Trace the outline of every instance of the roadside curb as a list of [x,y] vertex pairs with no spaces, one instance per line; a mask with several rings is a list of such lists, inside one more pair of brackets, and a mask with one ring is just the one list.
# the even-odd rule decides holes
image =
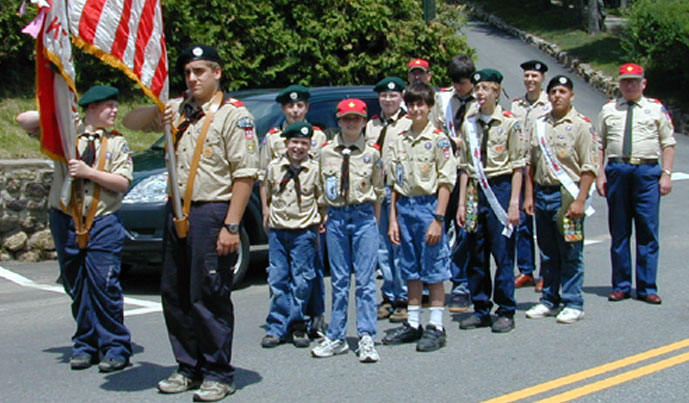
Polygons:
[[[498,17],[486,11],[480,6],[469,1],[458,0],[458,3],[464,5],[467,13],[478,19],[514,36],[526,43],[541,50],[555,59],[593,87],[610,98],[616,98],[620,96],[617,80],[581,61],[577,58],[564,51],[557,45],[530,33],[510,25]],[[665,104],[673,117],[675,129],[678,133],[689,134],[689,115],[675,107]]]

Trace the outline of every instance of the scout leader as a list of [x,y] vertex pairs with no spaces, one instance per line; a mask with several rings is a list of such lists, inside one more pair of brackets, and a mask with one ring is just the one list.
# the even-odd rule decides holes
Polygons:
[[[515,238],[512,231],[519,221],[520,194],[522,182],[522,174],[525,164],[523,153],[523,134],[518,120],[499,106],[498,99],[501,89],[502,74],[492,69],[484,69],[475,73],[473,77],[476,84],[476,95],[480,110],[466,120],[462,127],[463,150],[461,156],[462,173],[460,177],[460,191],[457,220],[467,231],[471,257],[467,272],[474,306],[474,314],[460,322],[460,329],[468,329],[491,326],[493,332],[499,333],[508,332],[514,328],[513,318],[516,307],[514,296],[513,269]],[[491,324],[491,293],[499,306],[497,310],[498,319]],[[490,278],[490,254],[495,259],[497,268],[495,273],[494,290]]]
[[197,401],[215,401],[235,392],[234,369],[231,364],[234,315],[231,294],[233,279],[233,266],[237,260],[240,223],[258,173],[258,148],[254,131],[254,118],[240,101],[227,97],[220,89],[221,61],[215,49],[205,45],[196,45],[183,50],[176,66],[184,74],[187,90],[184,97],[169,101],[162,120],[164,124],[173,124],[177,131],[176,138],[177,170],[179,191],[183,198],[183,209],[188,221],[188,234],[178,233],[169,207],[164,236],[164,245],[161,287],[163,309],[171,343],[178,366],[173,374],[158,383],[158,389],[164,393],[179,393],[200,386],[193,398]]
[[[263,179],[268,164],[284,155],[286,150],[286,140],[281,135],[284,129],[289,125],[293,123],[305,121],[309,108],[310,91],[306,87],[297,84],[288,86],[276,96],[275,101],[280,103],[285,120],[281,128],[272,128],[266,134],[262,142],[260,156],[260,168],[259,176],[263,223],[265,231],[269,233],[269,219],[270,213],[267,203]],[[316,272],[311,289],[312,294],[308,301],[307,314],[310,318],[310,333],[312,337],[317,337],[325,332],[326,325],[324,316],[325,308],[325,294],[323,261],[325,254],[325,240],[322,233],[319,238]],[[317,161],[321,147],[328,138],[319,127],[315,126],[311,137],[310,154]]]
[[[645,97],[644,92],[647,83],[642,66],[630,63],[621,66],[619,70],[619,87],[622,97],[604,104],[599,116],[601,149],[601,165],[596,185],[599,194],[606,197],[608,206],[608,222],[612,240],[610,249],[612,268],[612,291],[608,297],[609,301],[619,301],[630,298],[632,285],[632,266],[630,243],[633,221],[636,240],[636,298],[654,305],[661,304],[662,300],[658,294],[656,282],[659,252],[659,215],[660,197],[669,194],[672,189],[671,177],[675,150],[674,126],[668,112],[659,100]],[[607,165],[602,163],[607,156]]]
[[378,149],[367,144],[363,131],[367,119],[366,103],[359,99],[343,99],[337,106],[336,116],[341,132],[322,148],[320,158],[320,181],[323,192],[318,204],[328,212],[325,221],[325,230],[332,285],[332,314],[326,337],[312,351],[313,357],[329,357],[347,352],[349,348],[345,337],[351,273],[356,277],[356,295],[358,354],[360,362],[377,362],[379,358],[374,342],[377,330],[376,307],[375,272],[377,261],[378,239],[377,218],[380,214],[380,204],[384,197],[382,163]]
[[[385,344],[417,342],[416,351],[434,351],[446,345],[446,332],[443,325],[444,297],[443,282],[450,278],[450,253],[444,226],[445,212],[451,191],[456,179],[456,162],[449,140],[441,130],[435,128],[429,118],[436,98],[432,87],[424,83],[415,83],[408,87],[404,96],[412,123],[410,129],[395,138],[390,150],[391,168],[389,175],[393,189],[390,207],[389,237],[393,243],[400,246],[401,252],[400,263],[402,276],[407,282],[409,293],[408,320],[401,326],[390,331],[382,340]],[[427,283],[430,293],[430,319],[425,329],[420,325],[423,283]]]
[[[530,135],[536,120],[548,114],[551,109],[547,94],[542,89],[548,67],[545,63],[538,60],[529,60],[520,65],[523,71],[523,82],[527,93],[522,97],[518,97],[513,100],[510,110],[516,118],[520,120],[528,144]],[[533,217],[522,212],[516,234],[516,243],[517,267],[520,273],[515,278],[515,288],[533,285],[535,284],[533,273],[535,269],[535,249],[533,233]],[[541,278],[536,286],[536,292],[542,291],[544,273],[541,271]]]
[[313,280],[316,276],[316,258],[318,243],[318,227],[321,222],[317,201],[320,196],[319,162],[311,158],[309,154],[313,132],[311,124],[302,121],[289,124],[281,134],[286,144],[286,153],[268,164],[264,180],[264,184],[269,210],[269,258],[268,281],[271,291],[269,314],[266,319],[266,334],[260,344],[265,348],[274,347],[285,340],[290,326],[292,330],[292,341],[296,347],[304,348],[309,346],[310,342],[306,332],[305,317]]
[[[399,266],[399,247],[393,244],[387,235],[389,218],[390,187],[385,185],[385,197],[382,204],[380,219],[378,223],[380,241],[378,251],[378,267],[383,275],[383,282],[381,289],[382,300],[378,307],[377,319],[388,319],[392,322],[404,322],[407,318],[407,290],[406,283],[401,277]],[[384,166],[387,160],[386,151],[400,133],[407,130],[411,122],[406,116],[407,112],[403,105],[403,93],[406,87],[404,83],[400,78],[391,76],[380,80],[374,88],[378,95],[381,113],[372,117],[368,122],[365,130],[367,141],[370,145],[375,145],[382,151]]]
[[[64,288],[72,300],[72,314],[77,323],[77,330],[72,338],[73,344],[70,365],[72,369],[84,369],[99,361],[99,370],[104,373],[123,369],[128,363],[132,353],[130,333],[123,323],[123,298],[119,278],[121,268],[119,255],[122,249],[125,233],[117,213],[132,177],[132,162],[126,140],[116,132],[108,130],[114,123],[118,110],[118,90],[112,87],[97,85],[88,90],[78,102],[85,111],[84,121],[78,126],[77,149],[81,159],[71,159],[65,164],[56,162],[54,176],[49,198],[51,232],[55,242]],[[69,206],[64,206],[61,201],[61,189],[65,179],[68,175],[74,178]]]
[[[552,110],[548,115],[536,121],[533,127],[530,144],[527,154],[527,174],[524,195],[524,209],[531,217],[535,211],[538,244],[541,252],[541,267],[544,285],[540,302],[526,311],[526,317],[534,319],[555,315],[558,323],[573,323],[584,318],[582,289],[584,277],[583,248],[583,219],[585,214],[587,198],[598,168],[598,144],[594,128],[588,118],[578,113],[571,103],[574,97],[573,83],[568,77],[559,75],[550,80],[547,91]],[[581,230],[576,238],[568,233],[570,224],[575,224]],[[592,214],[593,210],[589,208],[587,213]]]

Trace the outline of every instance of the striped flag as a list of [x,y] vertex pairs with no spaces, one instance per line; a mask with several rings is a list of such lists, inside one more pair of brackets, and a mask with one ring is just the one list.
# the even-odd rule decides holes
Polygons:
[[68,0],[69,29],[75,45],[112,66],[121,70],[130,78],[138,83],[146,95],[152,99],[162,108],[168,97],[168,66],[162,14],[161,0]]

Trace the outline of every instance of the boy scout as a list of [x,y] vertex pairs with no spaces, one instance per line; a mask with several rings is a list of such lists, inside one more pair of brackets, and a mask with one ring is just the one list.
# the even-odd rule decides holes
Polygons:
[[315,266],[317,249],[318,226],[320,219],[317,202],[320,192],[318,185],[319,167],[318,162],[310,158],[309,153],[313,131],[312,126],[306,122],[298,122],[288,125],[281,135],[286,141],[286,153],[270,163],[267,168],[264,183],[269,211],[269,259],[268,282],[271,289],[270,309],[266,322],[267,333],[260,344],[265,348],[275,347],[284,340],[289,326],[293,327],[292,341],[296,347],[304,348],[309,346],[309,339],[306,334],[306,324],[304,319],[311,290],[311,284],[316,274]]
[[[528,144],[530,135],[536,120],[548,114],[551,108],[547,95],[542,89],[548,67],[545,63],[537,60],[530,60],[519,65],[523,70],[523,81],[526,91],[524,98],[517,97],[513,100],[510,110],[517,119],[519,119]],[[520,211],[520,222],[516,232],[516,245],[517,267],[520,273],[514,280],[516,288],[534,285],[535,256],[533,230],[533,217]],[[536,286],[537,293],[542,290],[544,276],[541,272],[541,278]]]
[[187,90],[184,97],[170,101],[163,117],[163,124],[173,123],[177,130],[176,150],[178,183],[172,185],[178,186],[185,203],[184,211],[188,219],[188,234],[177,233],[171,210],[166,221],[161,286],[163,309],[171,343],[179,368],[171,375],[157,384],[162,393],[179,393],[197,387],[202,379],[200,390],[193,395],[195,401],[217,401],[236,391],[231,363],[234,315],[231,299],[233,266],[238,258],[236,252],[239,242],[239,226],[258,171],[258,150],[254,129],[253,117],[240,101],[226,97],[220,89],[221,71],[219,56],[213,47],[202,45],[195,45],[184,50],[179,56],[178,69],[184,73]]
[[[573,84],[568,77],[560,75],[550,80],[547,87],[548,99],[553,108],[546,117],[538,120],[533,126],[530,144],[527,154],[527,170],[524,198],[524,209],[530,217],[535,213],[539,247],[541,251],[541,267],[544,286],[540,302],[526,312],[526,317],[534,319],[557,315],[557,323],[573,323],[584,318],[582,288],[584,276],[583,251],[583,230],[580,237],[567,239],[567,223],[574,223],[582,228],[587,198],[597,170],[598,146],[594,128],[588,118],[579,114],[571,104],[574,97]],[[560,302],[565,307],[560,312]]]
[[[409,294],[408,319],[402,326],[391,330],[383,339],[384,344],[396,344],[417,341],[416,351],[435,351],[446,344],[446,332],[443,325],[444,297],[443,282],[451,277],[449,263],[450,253],[444,229],[445,211],[451,190],[456,181],[456,161],[448,138],[429,121],[429,115],[435,101],[434,89],[424,83],[416,83],[408,86],[404,97],[412,123],[410,129],[395,139],[390,151],[391,178],[393,189],[390,207],[389,237],[394,244],[401,245],[400,265],[402,274],[407,282]],[[430,319],[425,331],[420,323],[423,282],[428,284],[430,292]]]
[[[263,182],[265,171],[270,162],[281,157],[285,153],[286,147],[285,139],[281,135],[282,131],[290,124],[304,121],[309,110],[310,91],[306,87],[297,84],[288,86],[276,96],[275,101],[280,103],[285,119],[282,128],[272,128],[266,134],[262,142],[260,154],[260,168],[259,176],[263,223],[265,231],[269,232],[269,210]],[[320,234],[319,239],[319,244],[316,269],[316,275],[313,279],[312,294],[308,301],[307,313],[311,318],[311,334],[315,336],[323,332],[326,325],[324,317],[325,307],[325,293],[323,267],[325,237]],[[311,156],[317,160],[320,149],[327,139],[325,133],[318,127],[314,125],[311,139],[310,152]]]
[[[523,155],[522,134],[519,122],[508,112],[504,112],[498,103],[502,74],[492,69],[484,69],[475,73],[476,95],[480,109],[466,120],[462,127],[463,150],[461,156],[462,173],[460,179],[460,192],[457,216],[458,223],[467,229],[469,248],[471,255],[468,274],[475,314],[459,323],[461,329],[491,326],[494,333],[508,332],[514,328],[513,318],[516,306],[513,277],[514,245],[513,227],[518,224],[522,173],[525,163]],[[498,319],[491,324],[490,312],[492,305],[490,299],[492,290],[489,254],[494,256],[497,266],[494,283],[494,300],[500,305],[497,311]]]
[[[606,197],[608,205],[608,221],[611,235],[612,291],[608,298],[611,302],[630,298],[631,288],[631,270],[630,241],[632,219],[636,238],[636,274],[637,298],[651,304],[660,304],[663,300],[658,296],[656,281],[659,245],[658,239],[659,197],[670,193],[672,186],[671,178],[674,156],[674,128],[670,117],[665,108],[658,100],[644,97],[643,93],[647,83],[642,66],[634,64],[624,64],[619,71],[619,88],[623,96],[604,105],[599,116],[601,149],[601,165],[596,184],[599,194]],[[607,165],[603,168],[602,160],[607,155]]]
[[[377,315],[378,319],[389,318],[391,322],[404,322],[407,318],[407,290],[406,283],[402,280],[398,262],[399,256],[399,250],[397,246],[391,243],[387,235],[390,198],[390,188],[385,185],[385,196],[382,206],[380,219],[378,223],[380,239],[378,254],[378,267],[383,274],[383,283],[381,289],[382,300],[379,305]],[[378,98],[382,113],[373,117],[367,123],[365,132],[368,144],[374,145],[383,150],[384,167],[387,163],[386,151],[399,133],[407,130],[411,122],[406,116],[406,109],[402,107],[403,99],[403,92],[406,87],[402,80],[397,77],[386,77],[377,83],[374,89],[378,94]]]
[[[119,91],[113,87],[97,85],[88,90],[79,101],[79,105],[85,109],[85,118],[78,128],[77,147],[80,159],[70,159],[67,164],[56,162],[54,176],[49,198],[51,231],[55,242],[64,288],[72,300],[72,314],[77,323],[77,329],[72,339],[73,343],[70,365],[72,369],[85,369],[100,360],[99,369],[102,373],[123,369],[128,363],[132,353],[130,333],[123,323],[123,298],[119,278],[121,268],[119,255],[124,242],[124,230],[117,214],[124,194],[132,178],[132,164],[127,143],[123,136],[107,129],[112,126],[117,115]],[[61,201],[62,187],[68,175],[74,178],[69,206],[64,206]]]
[[361,99],[344,99],[337,106],[336,116],[342,132],[322,148],[320,158],[320,180],[323,191],[319,204],[327,209],[326,228],[326,240],[328,248],[332,285],[332,314],[326,337],[311,351],[314,357],[328,357],[346,352],[349,348],[345,338],[350,282],[352,271],[356,278],[357,333],[359,338],[358,353],[360,362],[377,362],[379,357],[374,345],[377,324],[376,314],[375,270],[377,261],[378,235],[376,219],[380,212],[380,204],[384,196],[382,168],[379,151],[366,143],[363,131],[366,121],[366,105]]
[[[461,149],[461,127],[466,117],[472,114],[477,105],[474,95],[474,84],[472,78],[476,66],[468,55],[458,55],[452,59],[448,67],[448,74],[453,86],[440,92],[443,100],[443,109],[446,132],[455,143],[453,149]],[[463,227],[455,226],[455,243],[451,247],[451,257],[452,283],[451,298],[448,306],[450,312],[455,313],[468,311],[470,304],[470,294],[466,271],[469,261],[469,253],[467,249],[466,232]],[[446,228],[450,228],[456,216],[459,194],[459,186],[455,185],[452,191],[446,214]],[[461,172],[458,168],[457,179]]]

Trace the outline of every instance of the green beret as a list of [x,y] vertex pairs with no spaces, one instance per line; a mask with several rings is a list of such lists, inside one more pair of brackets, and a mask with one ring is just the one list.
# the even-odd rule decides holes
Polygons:
[[311,124],[307,122],[302,121],[290,124],[280,135],[288,139],[293,138],[311,138],[313,134],[313,128]]
[[391,76],[385,78],[378,82],[374,88],[374,91],[378,93],[389,91],[403,92],[406,87],[403,81],[397,77]]
[[92,103],[94,103],[106,100],[117,100],[119,93],[119,89],[109,86],[100,85],[96,85],[87,90],[85,94],[79,99],[78,104],[80,106],[85,107]]
[[310,97],[310,93],[308,89],[302,85],[291,85],[284,89],[276,96],[275,100],[283,105],[291,102],[302,101],[307,101]]
[[502,74],[498,71],[493,69],[484,69],[473,73],[472,78],[472,82],[475,84],[486,81],[491,82],[495,82],[499,84],[502,82],[503,78]]
[[207,45],[197,44],[184,49],[180,54],[177,60],[177,70],[182,73],[185,65],[192,61],[199,60],[205,60],[221,64],[221,60],[215,48]]
[[546,73],[548,70],[548,66],[544,63],[540,61],[536,60],[530,60],[521,64],[520,66],[524,71],[533,70],[538,71],[542,73]]
[[559,75],[552,78],[548,84],[546,92],[550,92],[551,89],[557,86],[563,86],[567,87],[571,90],[573,90],[573,84],[572,80],[568,77],[563,75]]

